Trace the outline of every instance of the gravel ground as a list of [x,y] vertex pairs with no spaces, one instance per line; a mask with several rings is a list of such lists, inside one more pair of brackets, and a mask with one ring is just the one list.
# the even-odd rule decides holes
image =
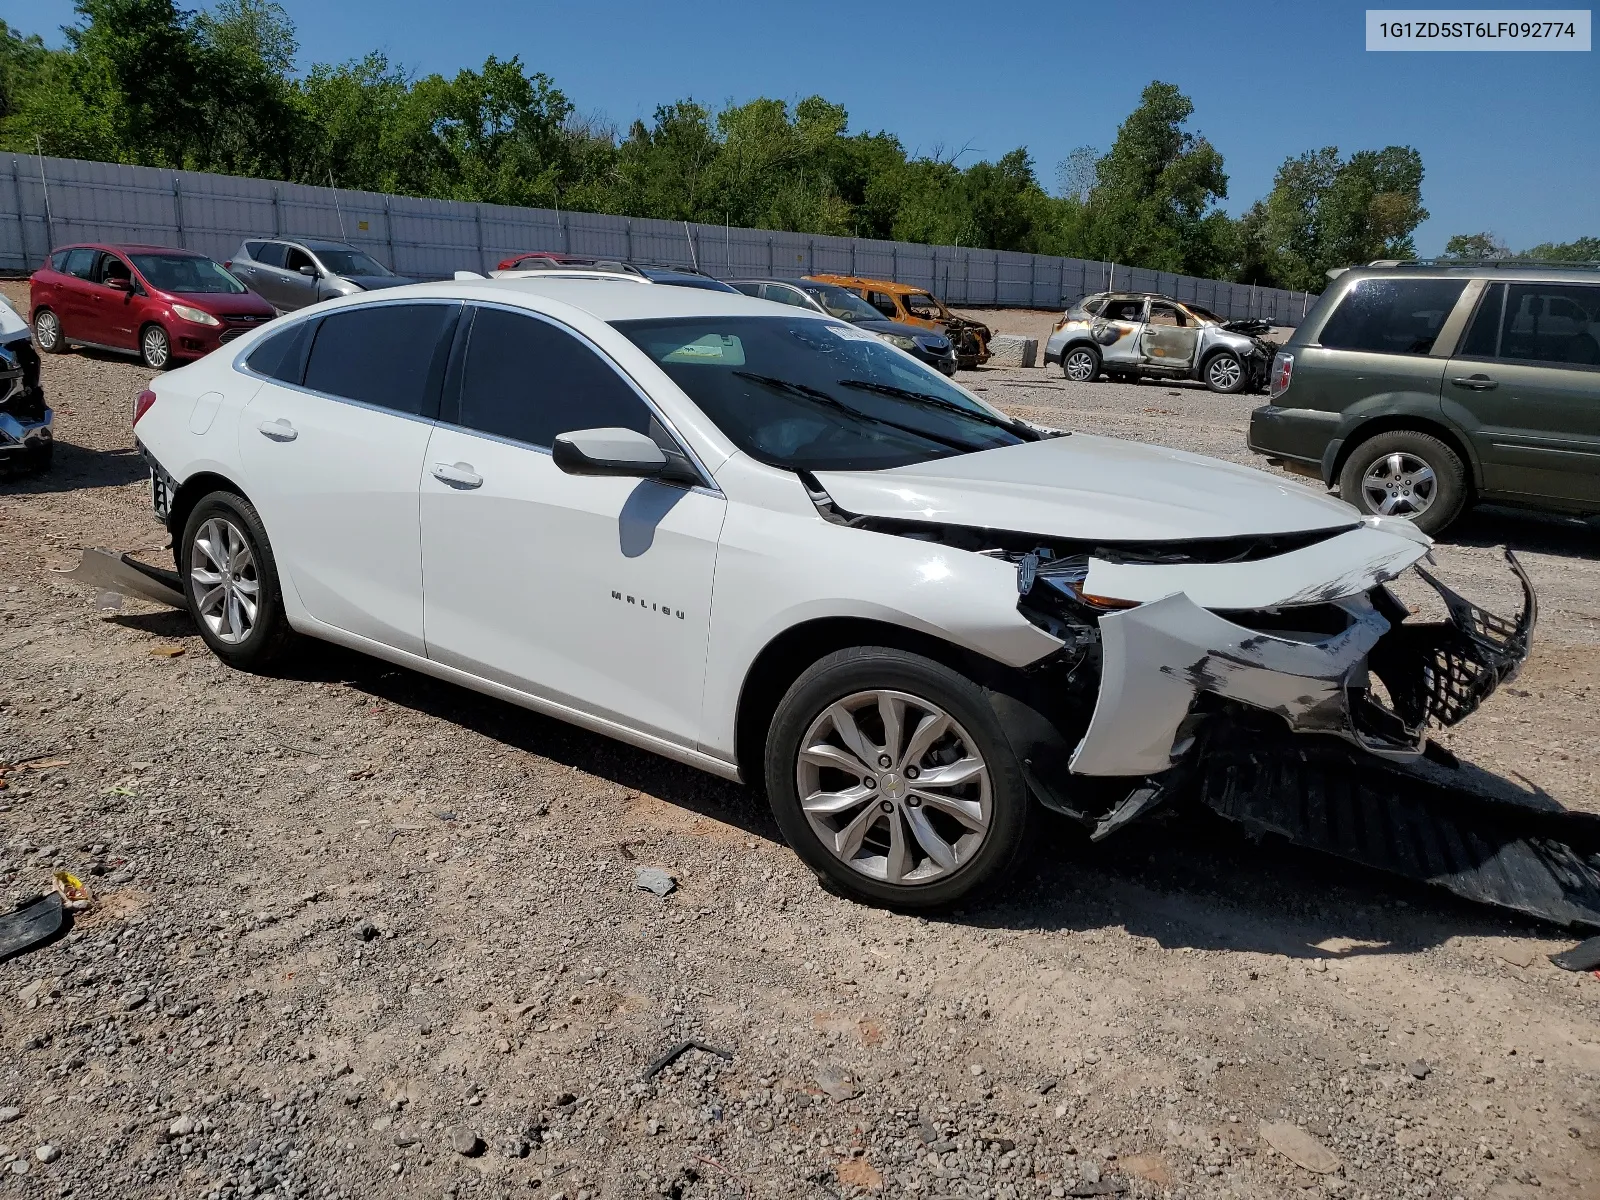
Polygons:
[[[0,1180],[17,1197],[685,1197],[890,1195],[900,1197],[1580,1197],[1600,1192],[1600,980],[1557,972],[1543,957],[1571,939],[1406,884],[1275,845],[1185,813],[1134,826],[1097,848],[1054,826],[1003,902],[930,920],[864,909],[827,894],[780,843],[760,804],[739,788],[462,690],[325,647],[276,678],[223,669],[178,615],[133,602],[102,610],[91,592],[51,576],[89,545],[164,553],[128,427],[129,403],[148,373],[126,361],[80,353],[46,359],[61,445],[50,477],[0,483],[0,757],[0,888],[13,900],[37,892],[56,866],[84,875],[101,899],[64,940],[0,965]],[[1600,582],[1592,535],[1556,522],[1480,514],[1439,552],[1445,568],[1493,591],[1495,543],[1522,546],[1547,604],[1539,650],[1522,679],[1450,740],[1486,777],[1596,808],[1594,706]],[[1251,401],[1161,385],[1071,387],[1043,370],[965,375],[1012,411],[1056,424],[1166,442],[1245,461],[1240,434]],[[692,1049],[647,1080],[649,1063],[686,1038],[728,1053]],[[665,898],[635,887],[640,867],[676,880]]]

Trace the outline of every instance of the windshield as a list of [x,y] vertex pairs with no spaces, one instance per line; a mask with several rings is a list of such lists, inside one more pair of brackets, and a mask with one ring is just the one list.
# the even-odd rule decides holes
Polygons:
[[328,271],[335,275],[347,277],[378,276],[387,276],[393,273],[362,251],[354,250],[318,250],[317,256]]
[[658,364],[740,449],[762,462],[792,470],[857,470],[889,468],[1035,440],[1037,434],[995,411],[872,335],[843,324],[800,316],[675,318],[615,322],[614,326]]
[[1221,324],[1225,323],[1221,317],[1210,311],[1193,304],[1186,303],[1185,306],[1191,313],[1202,320]]
[[800,286],[804,291],[815,299],[832,315],[848,321],[867,320],[883,320],[883,315],[853,292],[836,285],[807,283]]
[[133,263],[148,284],[154,289],[177,293],[215,293],[240,294],[248,290],[238,280],[217,263],[207,258],[192,255],[170,254],[136,254],[130,256]]
[[943,307],[937,299],[926,293],[912,293],[904,296],[904,302],[907,308],[913,315],[928,319],[941,319],[944,314]]

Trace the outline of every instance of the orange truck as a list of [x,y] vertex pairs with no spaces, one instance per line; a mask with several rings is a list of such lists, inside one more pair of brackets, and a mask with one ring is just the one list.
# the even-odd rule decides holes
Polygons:
[[936,297],[925,289],[890,281],[831,274],[816,274],[806,278],[843,287],[856,293],[890,320],[939,330],[948,336],[956,352],[958,367],[969,370],[988,361],[991,330],[981,323],[955,315]]

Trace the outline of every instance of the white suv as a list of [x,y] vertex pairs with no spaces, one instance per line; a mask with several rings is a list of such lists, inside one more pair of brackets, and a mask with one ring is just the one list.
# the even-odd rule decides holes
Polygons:
[[[789,844],[842,891],[907,908],[943,904],[1006,875],[1023,849],[1037,801],[1105,832],[1141,811],[1193,762],[1206,738],[1274,731],[1325,735],[1395,760],[1419,755],[1428,718],[1459,719],[1526,655],[1528,617],[1440,695],[1428,666],[1460,642],[1455,623],[1417,626],[1382,585],[1425,553],[1429,541],[1406,522],[1362,517],[1343,503],[1248,468],[1125,441],[1041,429],[1008,417],[883,340],[827,316],[737,295],[603,278],[535,277],[415,285],[318,304],[152,382],[134,417],[190,608],[207,643],[228,664],[261,669],[300,635],[330,640],[764,788]],[[1368,685],[1368,662],[1388,683],[1387,701]]]

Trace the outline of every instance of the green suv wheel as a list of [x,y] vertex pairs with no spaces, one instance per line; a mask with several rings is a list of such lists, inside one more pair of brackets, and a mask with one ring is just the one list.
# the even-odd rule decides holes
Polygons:
[[1448,445],[1433,436],[1414,430],[1397,430],[1379,434],[1356,446],[1346,460],[1339,476],[1340,497],[1365,513],[1411,519],[1423,532],[1433,535],[1442,532],[1459,516],[1467,501],[1468,492],[1463,462]]

